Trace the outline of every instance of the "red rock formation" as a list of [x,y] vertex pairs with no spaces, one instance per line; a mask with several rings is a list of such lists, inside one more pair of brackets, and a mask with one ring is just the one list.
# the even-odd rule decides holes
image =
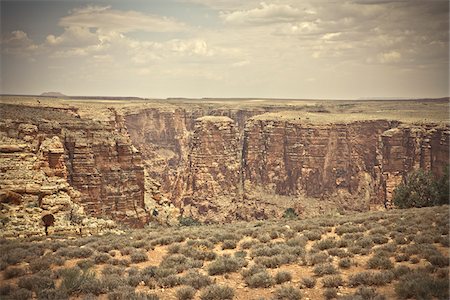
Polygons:
[[257,119],[248,121],[244,136],[243,163],[244,182],[246,190],[252,189],[256,186],[260,186],[269,191],[282,195],[296,195],[301,194],[313,197],[323,197],[335,193],[339,190],[352,194],[360,193],[362,188],[368,188],[365,174],[372,175],[372,169],[376,160],[376,142],[380,134],[391,126],[389,121],[368,121],[362,122],[327,124],[307,124],[309,122],[262,119]]
[[442,176],[446,166],[449,164],[449,127],[445,127],[429,124],[427,125],[405,125],[385,131],[380,137],[380,141],[379,145],[380,151],[381,179],[380,190],[378,194],[382,201],[387,201],[389,206],[392,199],[394,190],[403,180],[408,173],[419,168],[432,171],[437,177]]
[[222,220],[230,211],[235,209],[232,203],[240,198],[239,192],[240,178],[240,166],[238,140],[238,134],[233,120],[227,117],[213,116],[207,116],[196,119],[195,125],[191,143],[189,158],[189,164],[187,178],[187,186],[182,201],[181,206],[187,216],[191,216],[202,221],[215,221]]

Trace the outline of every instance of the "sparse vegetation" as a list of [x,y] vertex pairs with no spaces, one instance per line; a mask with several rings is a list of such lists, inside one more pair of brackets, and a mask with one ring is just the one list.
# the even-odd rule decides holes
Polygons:
[[[11,299],[67,299],[73,297],[83,299],[105,298],[110,299],[164,299],[167,292],[179,299],[241,299],[244,292],[271,290],[270,299],[298,299],[302,295],[321,295],[328,299],[387,299],[379,292],[389,290],[400,298],[446,299],[448,295],[448,208],[433,207],[398,211],[371,212],[353,216],[301,220],[297,219],[286,219],[251,223],[237,226],[233,224],[227,225],[227,230],[211,226],[181,226],[174,231],[170,228],[150,228],[130,231],[130,235],[116,236],[95,236],[71,239],[55,238],[50,239],[2,240],[0,247],[0,262],[3,281],[0,289],[0,298]],[[74,267],[69,268],[64,266],[64,261]],[[233,290],[230,282],[240,287]]]

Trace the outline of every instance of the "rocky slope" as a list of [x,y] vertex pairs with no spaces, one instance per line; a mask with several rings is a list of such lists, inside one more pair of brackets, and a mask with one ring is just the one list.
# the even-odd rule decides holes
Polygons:
[[[205,222],[222,222],[279,217],[289,208],[298,214],[319,214],[333,210],[366,210],[373,206],[390,205],[393,190],[411,170],[419,168],[429,169],[439,176],[448,163],[449,131],[448,123],[435,124],[430,122],[418,124],[373,116],[341,112],[348,104],[338,104],[333,114],[321,105],[297,106],[290,104],[271,106],[251,103],[246,106],[237,107],[214,103],[205,104],[175,103],[170,105],[154,101],[130,104],[75,102],[69,104],[31,105],[2,104],[1,108],[0,135],[0,159],[2,171],[0,181],[3,226],[21,227],[20,232],[26,231],[22,221],[30,215],[36,231],[42,230],[40,219],[46,213],[54,214],[61,229],[68,228],[74,223],[74,214],[104,217],[139,227],[153,220],[166,224],[176,224],[179,216],[190,217]],[[356,111],[353,103],[347,106]]]

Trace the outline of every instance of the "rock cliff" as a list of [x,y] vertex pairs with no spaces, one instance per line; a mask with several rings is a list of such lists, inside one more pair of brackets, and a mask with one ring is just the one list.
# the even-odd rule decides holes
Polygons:
[[388,206],[392,205],[391,201],[395,187],[399,185],[407,174],[414,170],[421,168],[430,171],[437,176],[442,176],[446,166],[449,164],[449,140],[450,128],[446,126],[440,126],[431,124],[419,125],[405,125],[407,124],[383,132],[379,138],[380,166],[381,181],[378,195],[381,202],[385,201]]
[[[165,224],[176,224],[179,216],[190,217],[205,222],[221,222],[279,217],[289,208],[300,215],[325,213],[330,210],[366,210],[375,205],[389,204],[394,189],[411,170],[419,168],[429,169],[439,176],[448,162],[449,126],[429,123],[417,124],[351,113],[331,113],[323,106],[301,106],[292,108],[288,105],[268,106],[253,104],[237,108],[220,104],[164,104],[151,102],[147,105],[139,103],[133,105],[96,103],[93,107],[80,104],[41,107],[7,104],[2,105],[0,127],[0,158],[2,171],[0,185],[4,226],[17,226],[25,216],[23,212],[33,215],[32,222],[39,222],[41,215],[50,212],[56,216],[56,224],[71,225],[71,215],[78,214],[109,218],[135,226],[141,226],[152,220]],[[14,215],[12,223],[5,219],[8,215]]]

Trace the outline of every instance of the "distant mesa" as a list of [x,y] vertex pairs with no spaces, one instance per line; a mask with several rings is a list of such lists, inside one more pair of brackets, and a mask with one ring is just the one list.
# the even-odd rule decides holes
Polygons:
[[47,97],[67,97],[67,96],[59,92],[45,92],[40,95],[40,96]]

